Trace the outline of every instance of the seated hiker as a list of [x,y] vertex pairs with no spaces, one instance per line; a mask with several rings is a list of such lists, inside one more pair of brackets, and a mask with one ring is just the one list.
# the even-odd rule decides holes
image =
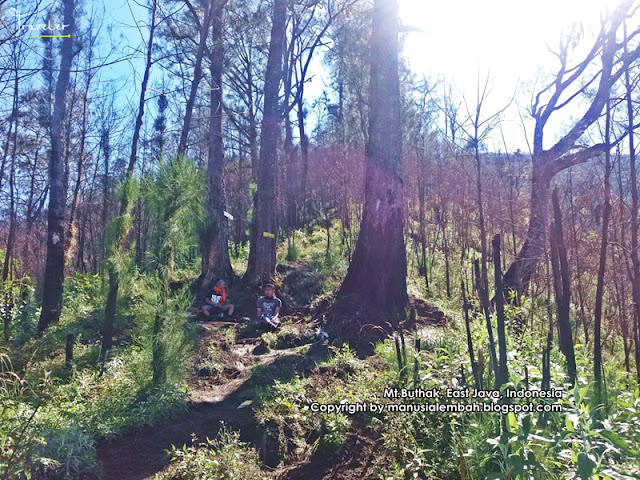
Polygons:
[[269,326],[277,329],[280,323],[279,315],[280,309],[282,305],[282,301],[275,296],[275,286],[272,284],[267,284],[264,288],[264,296],[257,300],[257,315],[259,324]]
[[227,318],[231,318],[234,310],[234,305],[226,302],[226,290],[224,281],[221,279],[216,282],[213,288],[212,294],[210,298],[205,298],[205,302],[202,306],[202,311],[205,317],[214,316],[224,318],[226,313]]

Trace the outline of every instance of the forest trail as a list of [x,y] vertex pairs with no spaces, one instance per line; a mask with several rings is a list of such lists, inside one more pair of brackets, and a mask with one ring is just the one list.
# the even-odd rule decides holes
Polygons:
[[[239,333],[241,324],[233,322],[211,321],[198,324],[199,351],[191,377],[187,379],[188,397],[185,412],[152,427],[148,426],[110,440],[102,440],[97,446],[97,457],[103,480],[142,480],[151,478],[168,464],[172,448],[191,444],[193,435],[201,442],[215,438],[223,424],[240,433],[241,440],[257,446],[263,463],[275,465],[271,450],[266,444],[252,408],[238,408],[244,399],[242,394],[258,383],[284,377],[292,372],[310,371],[316,363],[324,361],[331,350],[325,347],[313,348],[302,354],[300,345],[287,348],[269,349],[264,346],[261,332]],[[349,434],[344,451],[339,455],[313,454],[307,462],[290,465],[280,465],[271,472],[274,479],[291,480],[298,478],[321,479],[340,479],[365,478],[372,473],[376,451],[376,440],[356,431]],[[431,304],[412,297],[409,301],[416,312],[416,324],[446,327],[448,320],[438,308]],[[211,348],[215,348],[219,369],[215,372],[201,372]],[[285,324],[287,328],[298,330],[300,336],[307,327],[304,322],[295,320],[295,315]],[[261,374],[252,377],[252,372],[259,366],[269,368],[270,372],[263,379]],[[233,337],[227,329],[235,330]]]
[[[237,409],[241,401],[238,396],[245,386],[253,366],[271,364],[279,358],[291,355],[297,348],[274,350],[258,355],[252,352],[261,343],[260,334],[237,340],[227,351],[224,369],[221,375],[199,377],[196,370],[188,382],[189,393],[185,411],[178,416],[151,427],[147,426],[119,437],[101,442],[97,449],[97,456],[104,480],[141,480],[150,478],[164,468],[169,460],[168,452],[174,446],[190,445],[193,434],[201,441],[215,438],[223,423],[235,430],[239,430],[246,440],[256,438],[256,422],[251,408]],[[201,357],[215,340],[218,334],[228,328],[238,329],[239,324],[227,322],[208,322],[199,325]]]

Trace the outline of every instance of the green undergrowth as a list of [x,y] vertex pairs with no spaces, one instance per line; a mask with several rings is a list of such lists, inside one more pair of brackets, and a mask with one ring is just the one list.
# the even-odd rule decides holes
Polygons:
[[[186,293],[177,295],[167,313],[169,327],[163,333],[169,354],[166,361],[168,376],[166,384],[155,387],[152,382],[151,331],[157,303],[157,287],[155,279],[141,275],[132,276],[123,285],[116,326],[115,346],[105,364],[98,361],[105,297],[104,285],[98,276],[77,274],[67,280],[60,324],[53,325],[38,339],[24,334],[35,329],[39,313],[30,297],[15,311],[17,326],[0,372],[6,380],[0,392],[0,471],[9,474],[8,478],[17,478],[43,468],[52,475],[73,478],[96,470],[95,448],[99,439],[112,438],[145,425],[153,425],[182,411],[185,407],[186,390],[183,384],[188,360],[193,354],[196,333],[185,320],[190,298]],[[70,363],[65,362],[65,341],[68,333],[75,334],[74,357]]]
[[[279,458],[285,462],[304,461],[314,450],[321,449],[328,455],[341,452],[346,446],[349,433],[379,438],[376,468],[382,479],[420,478],[437,479],[503,479],[510,475],[512,479],[631,479],[640,474],[640,419],[638,415],[640,392],[630,386],[631,379],[611,368],[606,371],[609,399],[607,408],[594,404],[588,353],[578,345],[579,383],[574,387],[562,383],[565,374],[563,359],[556,351],[552,356],[552,388],[562,390],[562,398],[532,401],[558,403],[563,410],[543,416],[537,413],[427,412],[388,411],[394,405],[421,405],[435,402],[469,404],[475,399],[385,398],[385,389],[416,389],[444,392],[448,389],[459,391],[475,388],[463,336],[456,333],[459,328],[453,321],[452,330],[425,327],[414,334],[405,334],[405,342],[388,340],[376,346],[374,356],[361,361],[346,346],[305,374],[290,370],[284,376],[265,370],[254,373],[266,381],[251,392],[258,422],[279,445]],[[538,366],[542,348],[531,338],[513,331],[509,346],[510,388],[540,390],[541,372]],[[370,402],[387,407],[384,412],[358,411],[329,412],[317,411],[319,405],[362,405]],[[493,390],[493,379],[485,357],[483,377],[484,389]],[[473,325],[473,339],[480,345],[485,335],[481,322]],[[525,403],[529,399],[514,399],[515,403]],[[416,338],[420,340],[420,351],[416,350]],[[478,400],[493,403],[498,400]]]
[[[258,426],[277,444],[278,457],[283,464],[308,461],[314,451],[331,458],[350,453],[350,439],[363,435],[375,440],[375,475],[386,480],[424,479],[431,480],[482,479],[541,480],[579,479],[620,480],[640,478],[640,392],[632,376],[623,372],[618,343],[606,346],[604,403],[597,405],[593,389],[592,346],[576,335],[577,385],[566,385],[565,359],[554,344],[551,353],[551,388],[562,390],[561,411],[544,415],[529,413],[390,412],[391,405],[429,405],[438,401],[428,398],[394,398],[384,395],[388,389],[419,389],[444,392],[448,389],[474,389],[459,284],[471,259],[450,258],[450,293],[447,297],[443,254],[436,248],[429,260],[429,290],[410,254],[407,283],[410,296],[432,300],[449,319],[447,328],[423,327],[377,344],[372,356],[361,360],[347,346],[329,346],[312,336],[306,338],[286,323],[279,332],[262,334],[268,348],[289,350],[269,363],[255,365],[239,394],[239,401],[251,400]],[[180,412],[186,404],[184,382],[195,353],[195,333],[185,317],[192,301],[186,289],[196,274],[186,247],[173,277],[171,297],[162,302],[157,274],[132,270],[121,283],[113,349],[106,364],[98,361],[107,285],[103,276],[77,274],[67,279],[60,323],[49,328],[41,338],[33,338],[39,314],[34,285],[9,286],[20,300],[10,313],[7,349],[0,353],[0,472],[13,479],[43,467],[71,479],[96,470],[95,445],[100,439],[117,437],[144,425],[153,425]],[[323,225],[297,232],[290,246],[286,240],[278,247],[278,260],[297,268],[278,277],[287,286],[286,275],[297,288],[296,295],[303,303],[329,297],[346,273],[347,258],[337,222],[330,227],[330,245]],[[248,479],[269,477],[254,448],[240,441],[238,434],[224,429],[216,439],[194,439],[191,445],[172,448],[172,465],[156,479],[223,478]],[[543,341],[549,325],[544,297],[522,298],[522,306],[506,308],[509,389],[541,390]],[[482,390],[495,388],[485,317],[472,311],[471,328],[474,356],[481,369]],[[235,343],[237,336],[255,335],[255,323],[246,323],[237,330],[223,329],[200,361],[200,369],[211,376],[224,370],[220,352]],[[153,386],[152,341],[154,320],[162,303],[163,307],[166,384]],[[383,405],[383,411],[313,411],[323,405]],[[236,273],[243,273],[249,248],[240,247],[232,259]],[[75,334],[74,360],[67,365],[63,346],[68,333]],[[330,359],[316,364],[306,350],[326,347],[331,353]],[[470,405],[471,400],[461,397],[454,402]],[[494,336],[498,325],[491,319]],[[145,268],[154,266],[148,257]]]
[[[291,241],[286,240],[281,243],[277,250],[277,258],[280,263],[301,263],[309,265],[313,272],[319,275],[322,287],[320,291],[315,291],[316,287],[315,282],[308,284],[306,289],[311,296],[307,300],[311,301],[315,296],[325,293],[334,291],[340,284],[348,268],[348,260],[346,256],[346,247],[340,240],[340,233],[339,222],[335,221],[331,225],[329,232],[330,238],[328,250],[327,247],[327,230],[322,226],[316,225],[306,230],[296,230],[290,235]],[[305,290],[304,277],[300,290]]]
[[240,440],[239,433],[223,428],[217,438],[200,441],[196,438],[192,437],[192,445],[179,448],[173,447],[171,453],[171,464],[166,470],[154,476],[153,480],[199,480],[203,479],[238,480],[260,480],[266,477],[261,470],[259,458],[256,450]]

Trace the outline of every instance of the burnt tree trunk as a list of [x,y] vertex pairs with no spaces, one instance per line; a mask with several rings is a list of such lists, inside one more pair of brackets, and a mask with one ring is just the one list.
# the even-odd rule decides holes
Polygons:
[[207,184],[208,188],[206,209],[207,215],[206,228],[202,240],[202,272],[200,277],[202,289],[208,289],[216,277],[231,277],[232,269],[229,256],[228,240],[229,232],[228,218],[224,215],[226,205],[224,187],[224,150],[223,127],[223,103],[222,76],[224,55],[223,44],[223,33],[224,13],[222,8],[217,8],[213,15],[212,24],[214,41],[210,57],[210,68],[211,78],[209,142],[207,177]]
[[474,262],[474,269],[476,285],[476,289],[480,298],[482,308],[485,318],[488,335],[490,353],[491,363],[491,368],[493,369],[496,379],[498,375],[498,363],[495,343],[491,321],[490,307],[490,303],[488,291],[488,286],[484,284],[480,270],[479,262],[476,258]]
[[275,274],[278,226],[277,217],[277,181],[278,145],[280,137],[280,123],[282,115],[279,104],[279,88],[282,77],[282,59],[286,26],[286,18],[287,0],[275,0],[269,49],[264,88],[264,104],[262,124],[260,154],[258,168],[258,186],[255,205],[255,228],[252,232],[250,251],[250,260],[245,279],[249,284],[270,282]]
[[482,379],[480,373],[479,366],[475,360],[471,332],[469,311],[470,305],[467,300],[464,280],[461,280],[461,287],[466,331],[466,335],[468,351],[475,383],[476,389],[482,389]]
[[508,382],[509,378],[507,358],[506,332],[505,325],[504,298],[502,297],[503,287],[502,289],[503,278],[501,270],[501,238],[499,233],[493,237],[492,243],[494,264],[494,272],[497,327],[499,354],[499,364],[496,370],[497,371],[495,384],[497,389]]
[[[533,140],[531,202],[529,222],[526,239],[517,257],[506,273],[504,279],[505,290],[515,291],[518,299],[526,290],[538,264],[544,257],[546,228],[548,224],[547,211],[550,182],[556,174],[576,165],[583,163],[611,149],[606,142],[597,143],[587,148],[579,149],[579,142],[586,130],[600,118],[609,96],[610,85],[620,78],[631,63],[640,56],[640,47],[628,52],[619,60],[621,45],[616,42],[616,35],[630,9],[630,2],[623,3],[611,13],[606,24],[599,33],[593,45],[581,62],[573,66],[567,64],[570,41],[561,42],[558,57],[561,64],[556,78],[537,95],[532,106],[532,116],[535,122]],[[561,109],[586,89],[582,84],[586,81],[595,86],[595,91],[590,97],[590,104],[584,113],[573,125],[552,147],[545,149],[543,145],[544,130],[552,114]],[[596,75],[590,78],[589,66],[599,67]],[[569,95],[570,101],[564,100]]]
[[[398,5],[396,0],[375,0],[374,5],[371,44],[371,66],[369,126],[369,139],[366,150],[365,197],[360,231],[351,264],[338,294],[339,298],[351,297],[356,304],[372,313],[374,317],[366,317],[367,324],[374,323],[383,327],[396,316],[404,316],[408,301],[406,282],[407,271],[403,231],[404,197],[400,97],[398,75]],[[355,330],[348,332],[352,337],[360,335],[353,319],[345,321],[345,327],[353,326]]]
[[59,321],[61,311],[64,276],[65,248],[65,224],[64,220],[65,206],[64,138],[63,126],[66,114],[66,99],[74,53],[73,48],[73,43],[75,39],[75,22],[76,4],[75,0],[63,0],[63,12],[64,24],[69,26],[64,32],[70,36],[62,39],[60,70],[56,84],[51,129],[52,134],[49,167],[50,184],[48,218],[47,248],[42,307],[36,334],[41,335],[51,324]]
[[552,198],[554,214],[554,220],[550,228],[551,259],[553,274],[553,280],[556,302],[556,319],[558,326],[560,348],[566,359],[567,370],[570,382],[573,386],[576,380],[576,365],[573,339],[569,317],[570,311],[571,289],[570,274],[562,227],[562,222],[557,189],[554,189]]
[[[602,220],[602,232],[599,263],[597,278],[594,318],[594,376],[596,399],[597,405],[603,400],[602,393],[602,356],[601,333],[601,326],[606,265],[606,260],[608,237],[608,231],[611,208],[611,191],[610,184],[611,162],[609,149],[605,153],[604,192],[604,206]],[[609,143],[610,135],[610,102],[607,102],[607,111],[605,131],[606,142]]]

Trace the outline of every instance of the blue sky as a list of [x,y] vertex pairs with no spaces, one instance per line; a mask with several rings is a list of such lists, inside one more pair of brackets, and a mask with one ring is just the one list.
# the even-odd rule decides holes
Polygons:
[[[527,91],[538,74],[554,70],[554,57],[547,51],[573,23],[583,24],[587,41],[598,24],[601,12],[616,3],[616,0],[539,0],[535,2],[515,2],[511,0],[453,0],[449,1],[417,0],[400,0],[400,14],[402,23],[420,28],[423,32],[409,33],[405,40],[405,56],[414,72],[455,85],[455,91],[471,105],[476,101],[478,79],[490,78],[492,89],[486,106],[488,114],[503,108],[516,91],[520,94],[520,101],[512,104],[505,115],[503,126],[508,147],[527,149],[521,117],[526,121]],[[85,11],[96,11],[104,21],[98,49],[100,56],[106,56],[114,44],[115,49],[107,60],[114,60],[123,56],[131,56],[128,60],[104,67],[100,73],[99,80],[114,87],[119,107],[132,118],[137,110],[141,79],[144,68],[144,53],[148,36],[149,9],[136,2],[147,4],[147,0],[85,0],[82,5]],[[321,61],[319,57],[312,67],[316,70],[316,78],[305,88],[310,97],[320,95],[323,89]],[[150,86],[157,87],[161,76],[170,74],[159,64],[154,64]],[[40,18],[45,16],[55,3],[48,1],[42,3]],[[152,120],[156,102],[148,102],[146,120]],[[13,4],[28,11],[30,1],[18,1]],[[39,39],[30,39],[36,49],[42,48]],[[170,103],[182,101],[177,95],[170,95]],[[562,121],[556,125],[560,130]]]

